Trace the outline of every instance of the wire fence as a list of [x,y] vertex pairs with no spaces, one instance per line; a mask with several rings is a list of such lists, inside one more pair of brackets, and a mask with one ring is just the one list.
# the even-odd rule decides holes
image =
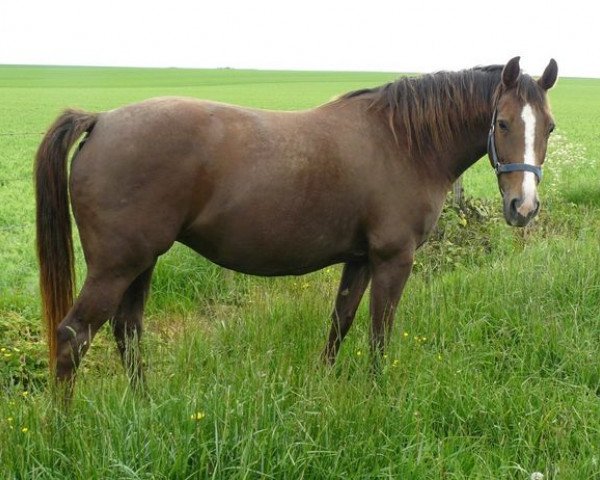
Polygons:
[[43,135],[46,133],[44,132],[0,132],[0,137],[7,136],[28,136],[39,135]]

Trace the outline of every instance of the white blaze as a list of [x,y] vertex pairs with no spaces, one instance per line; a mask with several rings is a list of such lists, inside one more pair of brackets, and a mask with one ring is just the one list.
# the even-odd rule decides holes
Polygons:
[[[525,150],[524,151],[524,164],[535,165],[535,133],[536,119],[532,107],[527,103],[523,108],[521,115],[524,125]],[[526,216],[535,209],[536,193],[536,178],[534,172],[523,171],[522,195],[523,201],[518,211],[521,215]]]

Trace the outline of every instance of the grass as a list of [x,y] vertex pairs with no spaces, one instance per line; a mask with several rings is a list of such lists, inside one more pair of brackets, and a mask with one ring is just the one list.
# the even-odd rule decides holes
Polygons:
[[[261,279],[226,272],[178,246],[159,261],[147,311],[144,344],[150,395],[141,399],[129,393],[110,334],[103,329],[85,359],[72,409],[66,415],[54,409],[46,385],[45,349],[40,330],[33,225],[32,159],[42,131],[65,105],[100,110],[156,95],[179,94],[276,109],[306,108],[326,101],[334,94],[387,81],[395,75],[383,73],[282,72],[24,67],[0,67],[0,189],[0,431],[0,478],[70,479],[75,478],[301,478],[528,479],[535,470],[552,479],[600,479],[600,242],[600,146],[596,127],[600,122],[600,80],[562,79],[550,95],[558,127],[551,143],[540,194],[544,208],[533,228],[513,231],[502,222],[495,178],[485,158],[466,174],[465,185],[472,206],[465,216],[447,208],[432,241],[421,251],[398,312],[392,340],[381,376],[371,376],[367,354],[368,304],[363,301],[336,368],[323,369],[317,359],[325,338],[339,266],[298,278]],[[83,272],[82,254],[78,255],[78,271]]]

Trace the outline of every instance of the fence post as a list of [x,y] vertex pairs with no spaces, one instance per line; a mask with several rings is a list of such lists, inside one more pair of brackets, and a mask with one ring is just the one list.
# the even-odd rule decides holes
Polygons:
[[457,208],[463,210],[465,206],[464,194],[464,190],[462,180],[462,175],[454,183],[452,189],[452,204],[453,208]]

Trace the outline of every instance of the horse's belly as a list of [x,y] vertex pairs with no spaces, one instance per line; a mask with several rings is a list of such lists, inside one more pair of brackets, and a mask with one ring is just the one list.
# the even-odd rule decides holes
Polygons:
[[303,274],[323,268],[329,265],[360,258],[366,256],[366,246],[352,229],[338,225],[327,225],[320,221],[298,218],[296,223],[292,219],[268,221],[244,217],[204,223],[196,222],[177,239],[215,263],[240,272],[256,275],[270,276]]

